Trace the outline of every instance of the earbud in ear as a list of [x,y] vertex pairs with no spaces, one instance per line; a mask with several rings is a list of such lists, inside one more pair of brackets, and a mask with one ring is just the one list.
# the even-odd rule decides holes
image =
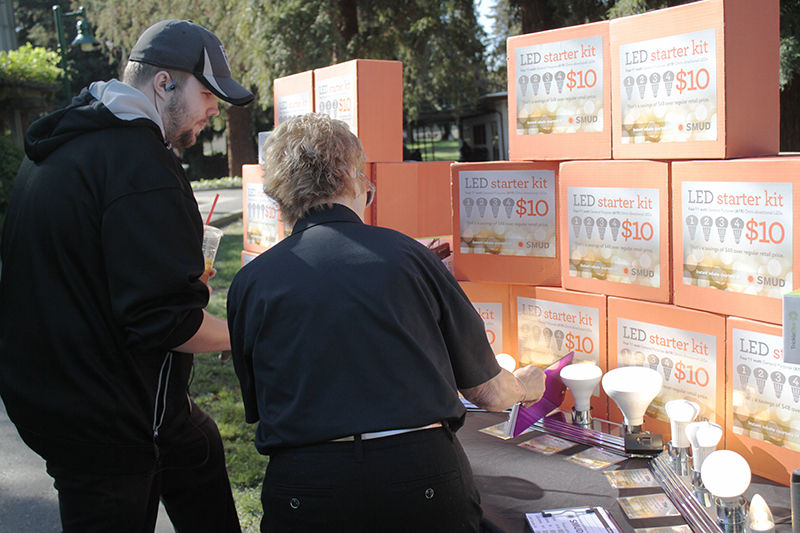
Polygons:
[[172,81],[170,86],[166,88],[167,93],[168,92],[174,90],[176,86],[175,85],[174,81]]

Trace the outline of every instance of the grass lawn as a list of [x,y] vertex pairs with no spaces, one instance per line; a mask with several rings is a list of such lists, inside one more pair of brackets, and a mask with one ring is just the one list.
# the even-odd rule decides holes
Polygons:
[[[244,411],[238,381],[231,361],[220,361],[215,354],[198,354],[195,358],[194,373],[190,388],[192,396],[197,404],[214,418],[219,428],[225,446],[227,467],[243,532],[258,533],[261,516],[260,486],[268,459],[258,453],[253,445],[255,426],[244,422]],[[226,299],[229,286],[241,263],[242,237],[243,227],[240,221],[222,228],[225,233],[215,260],[216,276],[209,282],[213,290],[208,308],[211,313],[221,317],[226,317]]]
[[426,144],[428,152],[427,157],[425,155],[425,147],[421,144],[408,144],[407,147],[410,151],[418,149],[422,152],[424,161],[458,161],[460,156],[458,141],[452,139],[448,140],[436,141],[432,143],[433,156],[431,159],[431,144]]

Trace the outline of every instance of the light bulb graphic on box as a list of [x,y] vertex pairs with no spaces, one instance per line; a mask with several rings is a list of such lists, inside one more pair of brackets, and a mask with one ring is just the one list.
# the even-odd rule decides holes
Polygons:
[[523,74],[518,77],[518,83],[520,87],[520,91],[523,96],[526,96],[527,89],[529,81],[529,77],[528,76]]
[[600,240],[604,240],[604,239],[608,224],[608,220],[604,217],[597,217],[596,221],[596,225],[598,232]]
[[740,382],[742,389],[746,389],[749,383],[750,373],[751,375],[751,370],[749,366],[743,363],[738,365],[736,370],[739,377]]
[[686,224],[689,229],[690,239],[694,241],[696,234],[696,230],[698,223],[698,218],[694,215],[688,215],[685,219]]
[[633,98],[632,97],[635,81],[632,76],[626,76],[623,81],[624,86],[626,91],[627,97],[629,100]]
[[507,218],[511,219],[513,209],[515,205],[513,198],[509,197],[505,197],[502,202]]
[[647,357],[649,367],[653,370],[657,370],[658,367],[660,363],[660,358],[655,354],[650,353]]
[[661,75],[657,72],[653,72],[650,76],[650,81],[653,97],[656,98],[658,93],[659,84],[661,80]]
[[646,362],[646,359],[644,353],[640,351],[636,351],[633,355],[633,365],[636,366],[645,366]]
[[588,216],[583,219],[583,224],[586,229],[587,238],[590,239],[592,238],[594,225],[594,218]]
[[725,238],[727,229],[729,223],[727,218],[723,216],[717,217],[715,222],[717,229],[720,243],[724,243]]
[[577,216],[572,216],[571,221],[572,229],[574,234],[574,238],[575,238],[579,237],[580,233],[580,229],[582,225],[582,221],[581,217]]
[[663,79],[666,91],[668,96],[670,96],[675,76],[675,73],[672,71],[666,71],[663,75],[662,79]]
[[475,203],[474,199],[470,198],[465,198],[462,200],[462,204],[464,207],[466,212],[467,218],[471,217],[472,213],[472,210]]
[[789,384],[791,388],[794,402],[796,403],[800,402],[800,376],[796,375],[791,375],[788,379]]
[[767,371],[760,367],[755,367],[752,374],[755,379],[759,394],[763,394],[766,382],[769,375]]
[[671,358],[667,357],[663,357],[661,360],[661,364],[663,372],[664,377],[666,381],[670,381],[672,375],[673,369],[673,362]]
[[780,399],[784,385],[786,381],[785,375],[781,371],[776,370],[771,373],[770,377],[773,384],[775,394],[776,398]]
[[483,218],[485,215],[486,208],[488,203],[487,199],[483,197],[479,197],[476,201],[476,205],[478,209],[480,217]]
[[499,213],[499,209],[502,204],[501,200],[499,198],[493,197],[489,200],[489,205],[490,205],[493,217],[494,218],[496,219]]
[[614,217],[609,220],[609,227],[611,230],[613,241],[617,242],[617,239],[621,223],[619,219]]
[[703,216],[700,220],[700,225],[701,223],[704,238],[707,243],[710,238],[710,232],[712,227],[714,223],[713,219],[709,216]]
[[550,350],[552,345],[551,342],[552,342],[553,332],[549,327],[545,327],[542,332],[543,337],[545,341],[545,345],[547,350]]
[[638,88],[639,92],[640,99],[644,99],[648,79],[646,75],[641,74],[636,77],[636,84]]
[[539,88],[541,80],[541,76],[539,74],[535,73],[530,76],[530,82],[533,90],[534,96],[538,95]]
[[619,353],[619,366],[628,366],[632,365],[632,357],[631,352],[628,348],[623,348]]
[[548,95],[550,94],[551,86],[553,79],[553,74],[549,72],[547,72],[542,76],[542,80],[544,83],[545,90]]
[[738,217],[734,217],[736,218],[731,219],[730,225],[733,230],[735,242],[739,245],[742,232],[744,225],[744,220]]
[[557,71],[554,77],[557,85],[557,89],[559,94],[561,94],[563,90],[564,83],[565,77],[566,77],[564,72],[562,71]]
[[541,330],[540,326],[536,325],[534,325],[531,330],[534,343],[539,344],[541,340]]
[[565,333],[560,329],[556,329],[554,333],[554,337],[556,342],[557,348],[559,351],[562,349],[563,341],[565,337]]

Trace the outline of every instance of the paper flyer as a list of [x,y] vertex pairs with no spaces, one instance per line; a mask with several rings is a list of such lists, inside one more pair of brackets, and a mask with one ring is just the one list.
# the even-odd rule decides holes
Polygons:
[[495,355],[503,353],[503,337],[502,333],[503,315],[501,302],[472,302],[472,305],[483,319],[485,325],[486,335]]
[[479,431],[486,434],[505,440],[513,438],[507,431],[508,426],[508,422],[505,421],[500,423],[480,429]]
[[441,235],[443,236],[421,237],[414,239],[427,247],[440,259],[451,274],[454,272],[453,259],[453,235]]
[[734,328],[732,341],[733,357],[733,433],[764,441],[795,451],[800,451],[800,366],[783,362],[783,337],[753,331]]
[[535,533],[618,533],[622,531],[612,516],[603,507],[584,507],[580,508],[574,508],[558,509],[525,514],[526,520],[531,530]]
[[566,352],[574,352],[574,361],[592,361],[599,365],[600,332],[599,327],[599,310],[595,308],[568,304],[547,300],[522,297],[517,297],[518,353],[521,364],[532,364],[543,367],[549,365],[563,356]]
[[[595,187],[568,187],[569,250],[569,275],[574,277],[589,278],[650,287],[660,287],[662,259],[660,255],[660,206],[659,189]],[[665,257],[663,267],[670,268]]]
[[620,70],[618,82],[622,122],[622,144],[703,141],[716,141],[718,136],[716,32],[713,28],[705,30],[645,41],[631,43],[620,46]]
[[680,516],[679,512],[665,494],[660,493],[658,494],[652,494],[622,498],[618,498],[618,502],[628,518],[632,520],[673,516]]
[[594,470],[598,470],[623,461],[627,459],[626,457],[614,454],[606,451],[600,448],[590,448],[566,458],[567,460],[588,468]]
[[604,127],[603,90],[604,86],[603,37],[599,35],[579,39],[546,43],[517,49],[514,56],[516,76],[517,115],[516,121],[517,135],[553,134],[583,132],[602,132]]
[[698,403],[701,409],[697,420],[708,419],[713,420],[717,411],[716,398],[717,369],[716,365],[718,350],[724,350],[724,346],[718,348],[715,336],[707,334],[622,318],[618,318],[617,327],[618,366],[645,366],[662,373],[663,381],[662,390],[647,409],[646,414],[664,422],[670,422],[663,406],[669,401],[675,399],[686,399]]
[[303,115],[308,113],[313,112],[311,93],[303,92],[283,96],[276,99],[275,111],[277,116],[276,123],[282,123],[294,117]]
[[461,253],[554,258],[556,254],[556,193],[555,172],[551,170],[488,170],[484,171],[459,171],[459,180]]
[[682,185],[683,285],[707,287],[724,291],[777,298],[793,289],[793,183],[683,181]]
[[357,135],[357,126],[355,122],[354,105],[356,101],[356,89],[354,77],[349,75],[344,75],[336,77],[318,80],[315,86],[316,90],[315,97],[315,108],[317,112],[326,114],[335,119],[345,122],[353,133]]
[[660,485],[649,469],[645,468],[641,469],[607,471],[603,472],[612,488],[621,489],[649,487],[659,487]]
[[262,185],[255,183],[245,184],[247,219],[247,225],[245,237],[247,243],[269,248],[278,242],[279,230],[279,211],[278,204],[264,193]]
[[575,443],[549,434],[543,434],[523,442],[517,446],[545,455],[551,455],[572,447],[576,445]]

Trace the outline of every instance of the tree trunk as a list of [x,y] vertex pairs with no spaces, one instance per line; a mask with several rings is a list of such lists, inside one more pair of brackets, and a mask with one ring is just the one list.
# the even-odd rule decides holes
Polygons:
[[351,41],[359,32],[357,0],[337,0],[338,8],[338,24],[341,41],[344,50],[334,50],[333,59],[334,63],[341,62],[347,60],[347,47]]
[[783,152],[800,152],[800,80],[796,75],[794,80],[785,86],[780,96],[780,150]]
[[227,109],[226,120],[228,167],[228,176],[242,176],[242,164],[256,164],[258,160],[255,146],[256,142],[251,128],[250,109],[246,106],[231,106]]

